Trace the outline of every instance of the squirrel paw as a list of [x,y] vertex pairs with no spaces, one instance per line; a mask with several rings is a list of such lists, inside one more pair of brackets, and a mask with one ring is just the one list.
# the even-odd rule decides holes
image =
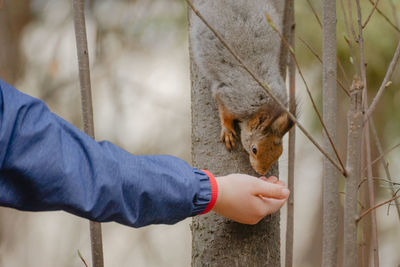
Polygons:
[[221,134],[221,141],[224,142],[227,149],[230,150],[235,146],[235,141],[234,141],[237,136],[235,131],[233,128],[232,130],[225,127],[222,127]]

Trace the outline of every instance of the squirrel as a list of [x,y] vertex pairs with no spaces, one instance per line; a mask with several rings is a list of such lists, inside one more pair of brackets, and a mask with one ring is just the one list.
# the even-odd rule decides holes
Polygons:
[[[240,65],[216,37],[198,17],[194,15],[191,24],[192,29],[190,33],[193,58],[200,71],[210,83],[210,87],[217,104],[221,125],[221,140],[225,143],[226,149],[231,150],[235,145],[235,140],[238,136],[235,129],[235,123],[238,122],[241,133],[240,138],[243,146],[249,155],[251,165],[258,174],[265,175],[273,164],[282,154],[282,139],[285,133],[289,131],[294,124],[288,115]],[[283,14],[277,11],[280,0],[195,0],[196,7],[210,25],[223,37],[236,53],[262,81],[267,82],[275,95],[287,106],[287,99],[286,86],[280,73],[279,66],[281,43],[279,36],[268,24],[265,18],[265,14],[269,14],[278,29],[282,32]]]

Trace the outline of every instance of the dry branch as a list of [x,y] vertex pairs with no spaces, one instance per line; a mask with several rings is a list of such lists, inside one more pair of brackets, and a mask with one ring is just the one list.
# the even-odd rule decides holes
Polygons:
[[78,255],[81,260],[85,266],[86,267],[88,267],[88,263],[87,265],[86,261],[81,254],[79,250],[77,250]]
[[390,199],[376,205],[368,209],[361,214],[356,220],[358,222],[369,213],[382,206],[390,202],[400,198],[400,195],[397,195],[395,196]]
[[[380,155],[376,160],[381,160],[383,168],[384,168],[387,179],[393,183],[390,186],[391,191],[393,196],[397,195],[396,194],[394,187],[394,183],[392,182],[392,178],[388,167],[386,163],[386,161],[384,157],[388,153],[397,147],[400,146],[400,144],[399,144],[388,150],[384,152],[383,151],[382,147],[377,134],[372,118],[370,118],[371,124],[370,124],[373,137],[374,137],[376,146]],[[400,220],[400,203],[399,199],[396,199],[395,202],[398,215],[398,216]],[[370,164],[374,164],[375,161]]]
[[217,38],[221,43],[237,61],[239,64],[266,92],[288,115],[291,120],[295,123],[304,134],[317,148],[345,177],[347,177],[347,173],[345,169],[343,169],[330,157],[314,139],[302,125],[297,119],[281,101],[275,96],[270,87],[266,82],[261,82],[254,73],[244,62],[233,50],[230,45],[229,46],[217,31],[211,26],[194,6],[190,0],[185,0],[191,9]]
[[[399,147],[400,146],[400,142],[399,144],[397,144],[391,148],[383,152],[381,147],[380,150],[378,147],[378,150],[380,154],[376,159],[371,162],[372,165],[374,165],[374,164],[382,159],[395,149]],[[372,126],[372,124],[370,125]],[[370,128],[372,129],[372,127]],[[384,159],[383,161],[385,161]]]
[[[378,8],[376,8],[376,10],[389,24],[390,25],[399,33],[400,33],[400,30],[397,24],[397,27],[382,11]],[[368,1],[373,5],[376,3],[371,0]]]
[[379,2],[379,0],[377,0],[373,6],[372,10],[371,11],[366,20],[362,26],[362,28],[365,28],[367,25],[374,12],[376,9]]
[[[321,58],[316,51],[312,48],[310,44],[308,44],[305,40],[300,37],[297,38],[310,50],[310,51],[318,60],[321,64],[322,63],[322,59]],[[336,79],[336,80],[339,85],[345,93],[346,95],[350,97],[350,93],[349,92],[345,87],[341,81],[337,78]],[[340,63],[339,66],[341,66]]]
[[[367,88],[366,67],[364,56],[364,44],[362,22],[362,16],[360,2],[359,0],[356,0],[357,12],[358,38],[357,42],[359,46],[360,64],[360,71],[362,79],[363,89],[363,108],[366,109],[368,104]],[[371,149],[369,133],[369,124],[368,119],[365,124],[364,131],[364,137],[366,148],[366,155],[368,171],[368,189],[370,206],[372,207],[375,203],[374,188],[372,177],[371,154]],[[372,210],[371,219],[372,239],[372,243],[374,259],[374,266],[379,267],[379,258],[378,235],[376,219],[376,213]],[[364,119],[368,117],[365,115]]]
[[[291,193],[288,200],[287,205],[286,235],[285,252],[285,267],[293,267],[293,245],[294,223],[294,177],[295,155],[295,142],[296,128],[294,127],[289,131],[288,146],[288,158],[289,162],[288,169],[288,187]],[[289,109],[292,114],[296,114],[295,78],[296,70],[296,65],[294,61],[293,57],[290,57],[288,63],[289,87]],[[294,0],[287,0],[285,8],[288,18],[286,22],[290,29],[289,37],[290,46],[294,48],[295,46],[295,32],[294,9]]]
[[[94,132],[93,113],[91,91],[89,61],[86,30],[84,10],[84,0],[73,0],[73,5],[74,25],[75,31],[78,60],[81,95],[83,124],[84,132],[94,139]],[[90,221],[90,230],[93,267],[104,267],[103,256],[101,228],[100,223]]]
[[397,46],[395,52],[387,70],[384,78],[377,93],[368,109],[366,113],[366,118],[370,117],[372,113],[375,109],[377,104],[381,97],[384,91],[387,87],[395,68],[400,56],[400,38],[399,38]]
[[[343,1],[345,0],[341,0],[340,3],[344,19],[345,28],[347,37],[345,35],[345,40],[349,47],[350,55],[351,59],[354,60],[355,58],[355,54],[352,42],[348,37],[350,37],[350,32],[351,32],[347,15],[345,8],[344,2]],[[354,61],[350,61],[354,69],[354,73],[358,73],[356,65],[352,62]]]

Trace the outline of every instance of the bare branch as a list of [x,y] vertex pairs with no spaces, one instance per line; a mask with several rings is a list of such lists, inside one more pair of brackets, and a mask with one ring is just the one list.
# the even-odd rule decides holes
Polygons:
[[381,97],[384,91],[387,87],[395,68],[400,56],[400,37],[397,45],[394,55],[386,72],[385,76],[377,93],[368,109],[366,113],[366,120],[370,117],[372,113],[375,109],[377,104]]
[[[381,156],[377,157],[382,160],[381,161],[383,167],[385,171],[386,176],[389,181],[392,181],[392,178],[388,167],[385,160],[384,155],[388,153],[392,150],[398,146],[393,147],[393,148],[388,150],[387,153],[383,152],[383,150],[376,131],[374,123],[372,118],[370,118],[371,124],[370,122],[371,130],[371,131],[374,137],[376,146]],[[399,199],[396,199],[395,201],[396,205],[396,209],[398,214],[399,220],[400,218],[400,203]],[[392,194],[392,196],[395,196],[396,194],[395,190],[392,183],[391,189],[390,187]]]
[[366,20],[362,26],[362,28],[365,28],[373,14],[376,9],[379,2],[379,0],[376,0],[376,1],[371,11]]
[[[286,230],[285,259],[285,267],[293,267],[293,250],[294,218],[294,178],[295,156],[295,142],[296,128],[294,127],[289,131],[288,146],[288,157],[289,161],[288,168],[288,187],[291,193],[288,199],[287,210]],[[292,114],[296,114],[296,98],[295,94],[296,86],[295,82],[296,70],[296,66],[293,58],[291,57],[288,62],[289,90],[289,109]],[[287,13],[287,17],[286,26],[290,29],[288,34],[289,38],[290,45],[295,48],[295,31],[294,4],[294,0],[286,0],[285,11]]]
[[[364,56],[364,44],[362,22],[362,16],[360,2],[359,0],[356,0],[357,12],[358,36],[359,36],[358,40],[360,59],[360,71],[362,79],[362,82],[364,86],[363,91],[363,108],[366,109],[368,104],[367,87],[366,70],[366,66]],[[369,133],[369,124],[367,119],[367,123],[365,123],[364,133],[365,139],[367,161],[368,171],[368,186],[370,206],[372,207],[375,203],[374,190],[372,178],[371,153],[371,149]],[[372,242],[374,258],[374,266],[379,267],[379,255],[378,238],[378,234],[376,220],[376,213],[372,210],[371,218],[372,238]]]
[[88,265],[85,260],[81,254],[79,250],[77,250],[78,255],[82,262],[84,263],[85,267],[88,267]]
[[385,156],[400,146],[400,143],[397,144],[391,148],[383,152],[373,161],[370,163],[373,165],[377,162],[384,158]]
[[302,125],[297,119],[281,101],[275,96],[270,87],[266,82],[261,82],[254,73],[244,62],[233,50],[226,42],[219,33],[215,31],[194,6],[190,0],[185,0],[189,6],[192,10],[213,33],[221,43],[231,54],[237,61],[242,68],[257,82],[276,103],[285,111],[293,122],[296,123],[299,128],[304,134],[317,148],[324,156],[328,158],[331,163],[347,178],[347,174],[346,170],[341,168],[322,148],[314,139]]
[[393,0],[388,1],[390,2],[391,9],[392,9],[393,16],[394,22],[395,20],[394,24],[398,27],[399,27],[399,19],[398,17],[396,5],[394,4]]
[[[400,185],[400,183],[394,182],[391,180],[389,180],[384,178],[376,177],[372,177],[372,181],[373,179],[376,183],[376,181],[380,181],[385,182],[392,185]],[[360,183],[358,186],[358,188],[360,188],[362,184],[366,182],[368,179],[369,178],[364,178]]]
[[[84,0],[73,0],[73,4],[74,24],[77,50],[79,71],[81,94],[82,108],[83,126],[85,133],[92,137],[94,140],[94,132],[93,113],[91,91],[89,61],[86,30],[84,8]],[[99,223],[90,221],[90,229],[93,267],[104,267],[102,244],[101,224]]]
[[344,18],[344,22],[346,31],[346,35],[349,37],[345,37],[345,40],[349,47],[350,55],[351,59],[351,63],[354,69],[354,73],[358,73],[357,67],[356,66],[353,61],[355,60],[355,53],[352,42],[349,38],[351,33],[349,32],[351,32],[348,20],[347,14],[345,9],[343,0],[340,1],[342,11]]
[[[394,24],[379,8],[376,8],[376,10],[389,24],[390,25],[399,33],[400,33],[400,31],[399,27]],[[368,1],[373,5],[376,3],[371,0]]]
[[347,0],[349,16],[349,21],[350,19],[349,24],[350,28],[353,38],[354,41],[357,42],[359,37],[358,38],[355,31],[354,24],[353,15],[351,2],[352,2],[351,0]]
[[[321,64],[322,63],[322,59],[321,58],[315,50],[304,40],[300,37],[297,38],[310,50],[310,51],[318,60]],[[343,90],[347,96],[351,96],[350,95],[349,91],[345,88],[341,81],[337,78],[336,79],[336,80],[339,85]]]
[[321,28],[322,28],[322,24],[318,15],[311,2],[309,1],[311,0],[307,0],[307,2],[311,9],[317,21]]
[[368,209],[361,214],[356,220],[356,222],[358,222],[369,213],[382,206],[399,198],[400,198],[400,195],[397,195],[395,196],[390,199],[376,205]]

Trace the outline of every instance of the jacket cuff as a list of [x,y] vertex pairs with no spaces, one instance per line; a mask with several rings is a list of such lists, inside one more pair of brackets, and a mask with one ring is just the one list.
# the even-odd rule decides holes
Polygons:
[[196,168],[195,173],[199,179],[200,189],[198,194],[194,201],[194,208],[192,212],[192,216],[198,215],[200,214],[204,214],[210,211],[214,206],[216,202],[218,194],[218,186],[216,180],[213,175],[209,172],[204,170],[197,170]]
[[211,199],[209,203],[202,213],[199,214],[204,214],[209,212],[210,211],[211,211],[215,204],[218,196],[218,185],[215,178],[209,171],[203,170],[202,171],[206,173],[209,178],[209,180],[211,188]]

